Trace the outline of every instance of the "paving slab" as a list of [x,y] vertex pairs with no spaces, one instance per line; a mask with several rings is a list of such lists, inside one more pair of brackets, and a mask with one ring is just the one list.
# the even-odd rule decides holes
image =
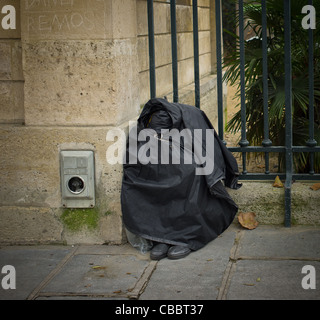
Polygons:
[[157,265],[156,271],[153,274],[143,294],[141,295],[140,300],[213,300],[217,299],[224,273],[229,261],[230,251],[234,244],[237,230],[232,227],[221,236],[207,245],[207,246],[200,250],[192,253],[184,259],[175,261],[167,259],[161,260]]
[[[145,256],[140,255],[133,249],[126,251],[126,247],[113,247],[109,248],[96,246],[98,247],[90,247],[90,250],[87,247],[81,248],[76,253],[61,270],[39,293],[39,297],[55,297],[58,299],[62,297],[70,297],[74,299],[80,297],[85,297],[93,299],[105,298],[122,299],[127,299],[135,288],[139,280],[150,263],[149,259]],[[108,254],[111,252],[115,253],[116,249],[118,254]],[[89,255],[88,251],[92,251]]]
[[[236,300],[240,299],[247,300],[320,300],[320,288],[305,290],[302,286],[302,280],[305,274],[302,274],[302,268],[306,265],[306,261],[288,260],[273,261],[261,260],[243,260],[237,262],[227,295],[227,300]],[[313,262],[312,265],[318,271],[316,274],[316,283],[320,286],[320,262]]]
[[14,267],[16,271],[16,290],[4,290],[0,285],[0,300],[23,300],[27,299],[29,295],[57,266],[70,252],[72,248],[55,246],[45,247],[38,246],[36,247],[6,247],[0,249],[0,268],[7,265],[10,265]]
[[315,290],[305,290],[302,286],[302,279],[307,275],[302,273],[302,268],[308,264],[314,268],[316,277],[315,281],[316,285],[320,286],[320,229],[315,227],[304,227],[300,226],[289,228],[277,226],[260,226],[254,230],[244,230],[240,231],[239,239],[229,272],[223,299],[230,300],[240,299],[249,300],[269,300],[273,299],[282,300],[320,300],[320,290],[317,286]]
[[282,257],[283,259],[287,258],[312,259],[320,259],[320,229],[317,227],[302,227],[300,226],[289,228],[278,226],[259,226],[257,229],[244,231],[244,235],[239,243],[238,256],[249,257],[251,256],[256,257]]
[[[11,265],[16,268],[17,286],[16,290],[4,290],[0,285],[0,300],[125,300],[132,299],[145,301],[150,300],[230,300],[279,299],[320,300],[320,227],[295,227],[289,228],[261,225],[253,231],[245,230],[237,225],[232,225],[226,232],[201,250],[192,253],[184,259],[175,261],[164,259],[158,262],[150,260],[149,253],[144,255],[129,245],[115,246],[48,246],[4,247],[0,248],[0,267]],[[316,289],[305,290],[302,286],[302,281],[306,275],[302,273],[302,268],[307,265],[314,267]],[[5,276],[0,273],[0,281]]]

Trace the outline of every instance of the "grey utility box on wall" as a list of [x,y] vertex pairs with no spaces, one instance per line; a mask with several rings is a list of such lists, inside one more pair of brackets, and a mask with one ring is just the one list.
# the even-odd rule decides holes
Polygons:
[[62,202],[63,207],[68,208],[91,208],[95,206],[95,202],[94,161],[94,155],[93,151],[61,151],[61,180]]

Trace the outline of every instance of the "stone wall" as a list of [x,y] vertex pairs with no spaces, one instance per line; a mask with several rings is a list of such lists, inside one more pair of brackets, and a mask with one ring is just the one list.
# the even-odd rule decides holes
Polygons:
[[[284,225],[285,203],[285,188],[273,188],[273,181],[244,181],[241,190],[229,190],[230,194],[239,207],[239,212],[252,212],[256,213],[257,219],[260,224],[277,225]],[[292,186],[292,203],[291,207],[292,221],[292,225],[320,225],[320,217],[318,207],[319,209],[320,201],[319,194],[310,188],[315,183],[308,181],[295,181]]]
[[[20,19],[17,19],[16,24],[16,29],[10,30],[3,29],[0,23],[0,106],[1,104],[0,113],[0,124],[20,124],[24,122],[24,97],[23,88],[24,84],[23,81],[24,79],[22,69],[22,57],[21,34]],[[6,5],[11,4],[16,10],[16,15],[20,16],[20,0],[13,0],[9,2],[5,0],[0,0],[0,10]],[[3,18],[5,14],[0,17]]]
[[[17,30],[0,30],[0,151],[1,155],[0,214],[0,243],[120,243],[124,240],[121,213],[120,198],[122,171],[120,166],[110,166],[106,159],[106,152],[110,144],[106,139],[107,132],[115,126],[127,129],[129,120],[135,119],[139,115],[141,107],[149,99],[146,0],[0,0],[0,6],[11,3],[17,10]],[[94,209],[73,211],[62,209],[59,154],[61,150],[93,150],[95,155],[96,205]],[[199,0],[201,94],[202,106],[212,120],[216,124],[216,98],[214,9],[212,0]],[[194,105],[192,23],[191,0],[178,0],[177,13],[180,97],[182,102]],[[172,88],[171,71],[170,9],[167,1],[155,1],[156,53],[158,96],[167,95],[170,101]]]
[[26,1],[22,9],[22,17],[23,38],[25,86],[25,112],[27,125],[92,126],[118,125],[136,116],[139,103],[138,93],[139,89],[137,78],[136,27],[135,15],[136,11],[136,2],[132,0],[114,1],[80,0],[52,1]]

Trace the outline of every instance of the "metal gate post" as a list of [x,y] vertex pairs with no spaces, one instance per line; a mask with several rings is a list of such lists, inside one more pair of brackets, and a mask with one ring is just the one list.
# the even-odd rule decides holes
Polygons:
[[200,74],[199,53],[199,30],[198,9],[198,0],[194,0],[192,1],[193,13],[193,31],[194,53],[194,71],[195,93],[195,106],[200,109]]
[[149,50],[149,54],[150,76],[150,94],[151,98],[155,98],[156,96],[156,77],[155,56],[155,41],[154,36],[155,38],[154,29],[154,5],[153,0],[148,0],[147,4],[148,18],[148,28]]
[[286,171],[285,194],[285,227],[291,227],[291,192],[292,186],[293,164],[293,148],[292,107],[292,76],[291,41],[291,0],[284,0],[284,9],[285,31],[285,96],[285,112],[286,134]]
[[222,29],[221,6],[221,0],[215,0],[216,27],[216,43],[217,65],[217,88],[218,110],[218,127],[219,135],[220,139],[224,141],[224,123],[223,100],[223,86],[222,63]]

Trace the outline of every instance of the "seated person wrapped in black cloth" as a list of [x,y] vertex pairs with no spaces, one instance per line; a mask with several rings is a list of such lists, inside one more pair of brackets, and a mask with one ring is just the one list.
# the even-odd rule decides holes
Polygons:
[[[171,259],[183,258],[191,252],[200,249],[223,233],[230,225],[239,209],[227,192],[225,186],[236,190],[242,186],[238,182],[238,166],[234,157],[214,131],[212,126],[204,112],[194,107],[177,103],[170,103],[164,99],[152,99],[145,106],[138,120],[137,127],[130,132],[126,153],[122,186],[121,200],[124,225],[129,232],[154,243],[155,247],[151,252],[151,259],[159,260],[167,256]],[[206,154],[206,162],[200,161]],[[178,135],[178,141],[172,137]]]

